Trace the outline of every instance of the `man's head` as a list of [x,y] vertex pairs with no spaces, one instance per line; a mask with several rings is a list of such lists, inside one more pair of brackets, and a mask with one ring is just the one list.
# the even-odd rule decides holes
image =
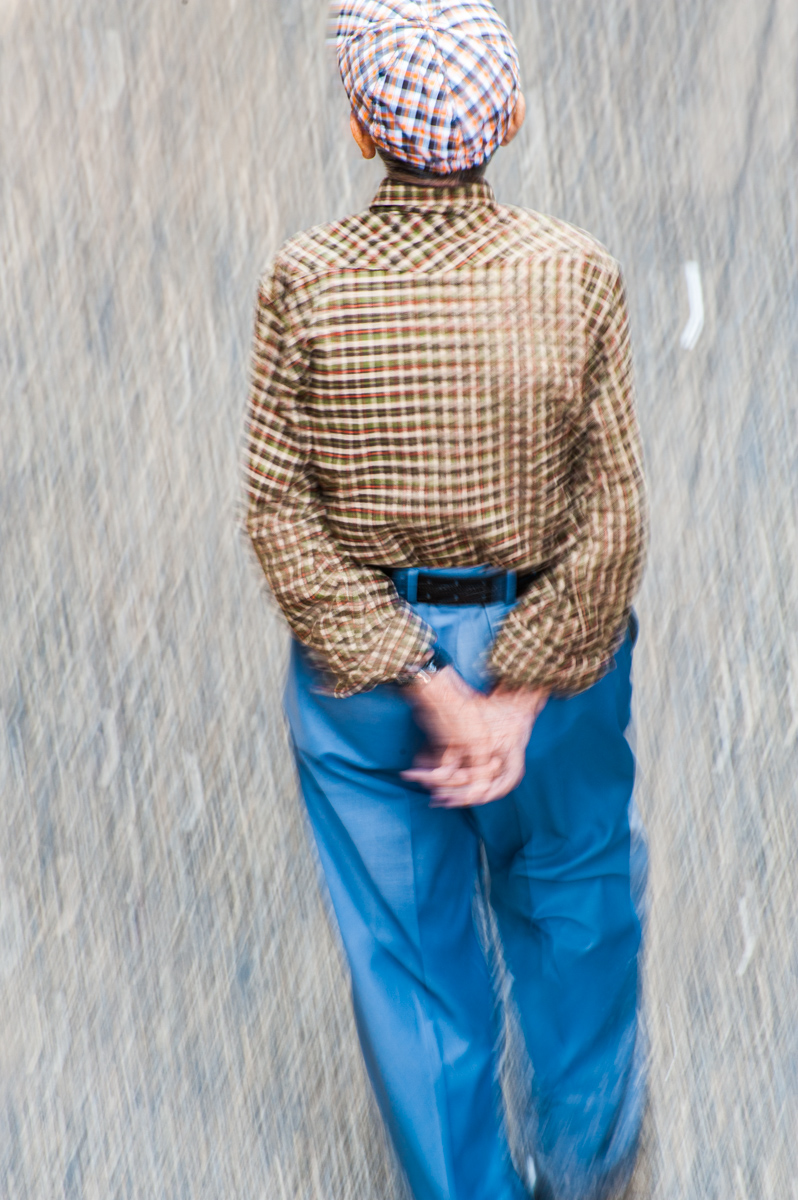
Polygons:
[[352,132],[365,157],[372,157],[377,151],[414,169],[442,176],[470,170],[488,160],[499,145],[509,142],[523,122],[525,107],[519,84],[518,58],[512,37],[488,0],[340,0],[332,7],[340,73],[352,107]]

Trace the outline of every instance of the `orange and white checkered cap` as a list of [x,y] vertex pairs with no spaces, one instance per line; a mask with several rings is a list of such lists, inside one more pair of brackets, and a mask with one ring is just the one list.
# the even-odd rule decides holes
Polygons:
[[516,103],[519,86],[519,62],[512,36],[488,0],[338,0],[331,9],[340,73],[354,113],[380,150],[417,168],[443,174],[479,165],[493,154],[505,136]]

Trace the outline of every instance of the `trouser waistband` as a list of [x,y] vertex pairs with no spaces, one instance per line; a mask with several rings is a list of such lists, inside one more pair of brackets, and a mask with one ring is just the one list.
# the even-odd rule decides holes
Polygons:
[[377,565],[372,568],[381,571],[391,579],[400,597],[410,603],[426,603],[438,605],[474,605],[511,604],[526,591],[542,572],[530,572],[518,573],[511,570],[489,569],[483,574],[466,576],[416,568],[396,568]]

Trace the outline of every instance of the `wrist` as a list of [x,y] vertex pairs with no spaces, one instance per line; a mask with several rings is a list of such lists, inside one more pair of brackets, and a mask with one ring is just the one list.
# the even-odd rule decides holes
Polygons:
[[407,697],[414,706],[423,713],[438,713],[444,711],[452,714],[459,710],[463,703],[473,698],[475,694],[459,674],[452,663],[431,675],[425,672],[421,678],[417,678],[404,689]]
[[396,680],[397,685],[408,688],[422,686],[429,684],[433,678],[446,668],[452,665],[452,658],[436,642],[431,650],[421,662],[405,668]]
[[491,698],[512,711],[536,717],[545,705],[550,694],[548,689],[527,687],[512,687],[499,683],[491,694]]

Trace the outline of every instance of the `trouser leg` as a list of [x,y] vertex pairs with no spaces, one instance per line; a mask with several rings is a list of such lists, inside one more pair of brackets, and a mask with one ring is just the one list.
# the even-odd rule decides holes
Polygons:
[[397,771],[407,766],[423,740],[399,691],[386,687],[342,701],[314,692],[314,676],[301,652],[294,648],[286,699],[302,788],[350,966],[358,1031],[371,1080],[416,1200],[511,1200],[523,1192],[510,1166],[502,1132],[494,1070],[494,1000],[489,972],[475,931],[472,910],[478,863],[478,840],[467,813],[430,808],[427,795],[402,783]]
[[[538,1167],[542,1176],[541,1195],[572,1200],[609,1196],[625,1185],[633,1167],[644,1099],[643,1067],[637,1021],[639,922],[633,891],[641,882],[631,880],[629,811],[635,762],[623,733],[629,720],[631,647],[628,640],[617,655],[616,668],[586,692],[566,700],[550,700],[535,726],[528,750],[526,777],[517,790],[502,801],[472,811],[485,845],[491,874],[491,894],[534,1073]],[[645,845],[638,837],[635,846],[636,875],[645,871]]]

